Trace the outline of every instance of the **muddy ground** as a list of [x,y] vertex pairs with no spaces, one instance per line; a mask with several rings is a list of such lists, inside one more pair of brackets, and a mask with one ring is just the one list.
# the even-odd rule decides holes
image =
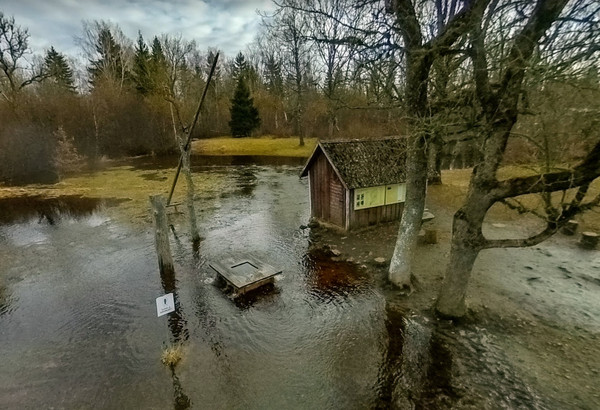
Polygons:
[[[421,239],[414,262],[417,290],[410,295],[391,287],[385,280],[398,229],[397,223],[350,233],[323,227],[312,227],[312,247],[325,249],[333,260],[350,261],[369,271],[374,271],[387,292],[388,322],[398,316],[397,326],[404,327],[407,318],[430,340],[429,351],[419,356],[418,365],[428,368],[420,386],[407,391],[407,385],[396,380],[392,397],[397,407],[438,408],[503,408],[600,409],[600,260],[600,250],[582,250],[578,245],[578,237],[560,234],[533,248],[487,250],[481,253],[474,268],[468,294],[469,311],[467,317],[458,322],[436,319],[432,307],[441,283],[449,254],[453,210],[444,197],[446,191],[440,187],[430,187],[427,208],[436,215],[425,227],[438,230],[438,244],[425,244]],[[535,220],[496,216],[485,223],[484,233],[492,237],[522,237],[540,228]],[[400,349],[407,348],[405,339]]]

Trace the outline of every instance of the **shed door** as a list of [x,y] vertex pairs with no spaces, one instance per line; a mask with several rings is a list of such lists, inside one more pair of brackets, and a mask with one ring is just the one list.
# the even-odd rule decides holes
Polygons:
[[331,223],[344,227],[345,199],[344,189],[339,180],[335,176],[331,178],[330,189],[330,219]]

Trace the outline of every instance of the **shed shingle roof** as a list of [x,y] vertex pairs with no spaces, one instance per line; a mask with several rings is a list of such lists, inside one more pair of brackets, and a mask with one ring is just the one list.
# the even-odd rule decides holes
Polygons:
[[406,171],[405,166],[407,147],[406,138],[396,137],[389,137],[380,139],[333,141],[320,142],[302,172],[301,176],[306,176],[314,158],[322,151],[336,170],[343,183],[350,189],[382,185],[404,182],[406,178]]

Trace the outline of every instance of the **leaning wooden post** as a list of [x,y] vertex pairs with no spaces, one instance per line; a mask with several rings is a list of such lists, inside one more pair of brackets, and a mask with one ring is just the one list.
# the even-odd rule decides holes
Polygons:
[[[217,52],[212,66],[200,101],[193,121],[191,127],[189,128],[187,137],[184,148],[182,149],[182,153],[187,152],[191,142],[192,134],[197,123],[210,83],[216,68],[219,57],[220,52]],[[180,157],[176,173],[174,179],[167,201],[167,205],[169,205],[171,201],[174,191],[183,163],[183,157]],[[171,112],[173,117],[172,108],[172,103],[171,106]],[[175,124],[174,119],[173,120],[173,124]]]
[[152,212],[154,221],[155,233],[155,243],[159,268],[161,275],[170,275],[174,274],[174,269],[169,240],[168,231],[168,224],[166,214],[166,202],[164,197],[160,195],[149,196],[152,207]]

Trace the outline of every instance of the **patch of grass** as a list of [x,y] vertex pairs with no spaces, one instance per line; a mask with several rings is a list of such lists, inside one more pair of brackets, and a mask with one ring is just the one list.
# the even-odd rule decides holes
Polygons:
[[[446,170],[442,172],[443,185],[428,187],[428,197],[437,203],[442,203],[449,209],[456,211],[464,202],[471,177],[472,169],[461,169],[457,170]],[[583,229],[600,232],[600,209],[596,208],[576,217]],[[535,175],[539,170],[531,166],[508,166],[500,169],[498,174],[501,179],[505,179],[522,176]],[[503,204],[497,202],[488,213],[488,217],[505,220],[514,220],[523,217]],[[517,197],[518,201],[527,207],[543,213],[544,202],[539,194],[530,194]],[[556,205],[562,202],[571,200],[576,190],[569,190],[564,198],[562,192],[556,192],[552,194],[552,202]],[[592,198],[600,194],[600,180],[596,180],[590,187],[587,198]]]
[[301,147],[297,137],[278,138],[270,136],[264,136],[262,137],[236,138],[228,137],[212,138],[193,141],[192,148],[194,154],[207,155],[257,155],[276,156],[299,157],[309,157],[317,143],[317,138],[305,138],[305,145]]
[[183,357],[183,346],[180,344],[176,344],[169,346],[164,349],[161,355],[161,362],[166,366],[172,368],[176,366],[180,362]]
[[[129,166],[117,166],[98,171],[69,176],[58,183],[53,185],[29,185],[21,187],[0,187],[0,198],[11,197],[40,196],[46,198],[54,198],[62,196],[78,196],[111,200],[118,200],[120,204],[118,210],[114,216],[128,221],[145,220],[149,217],[149,196],[159,194],[167,196],[175,173],[175,169],[159,169],[150,173],[155,177],[149,178],[149,170],[139,170]],[[224,175],[217,173],[196,173],[192,175],[197,192],[219,192],[224,182]],[[181,174],[172,202],[183,202],[186,194],[185,178]]]

